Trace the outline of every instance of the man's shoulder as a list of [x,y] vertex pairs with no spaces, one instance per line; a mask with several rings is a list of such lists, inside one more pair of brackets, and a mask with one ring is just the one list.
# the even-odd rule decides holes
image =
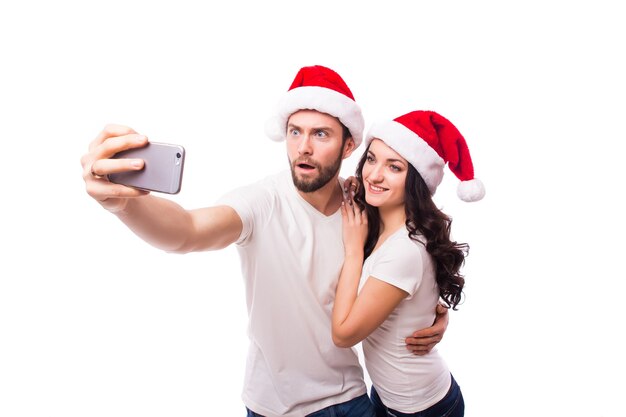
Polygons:
[[277,173],[271,174],[253,183],[246,187],[243,187],[244,193],[247,188],[247,192],[270,194],[268,195],[285,196],[293,186],[291,176],[289,171],[282,171]]
[[231,202],[233,198],[239,201],[247,201],[260,203],[263,200],[275,200],[277,196],[278,198],[287,194],[291,183],[291,179],[289,171],[272,174],[267,176],[254,182],[240,186],[227,193],[219,200]]
[[257,183],[264,184],[271,187],[284,187],[287,185],[291,184],[291,176],[289,170],[283,170],[273,174],[268,175]]
[[249,191],[255,189],[273,189],[277,188],[284,187],[290,177],[289,175],[289,171],[281,171],[276,173],[267,175],[259,179],[250,181],[231,190],[235,192],[242,191]]

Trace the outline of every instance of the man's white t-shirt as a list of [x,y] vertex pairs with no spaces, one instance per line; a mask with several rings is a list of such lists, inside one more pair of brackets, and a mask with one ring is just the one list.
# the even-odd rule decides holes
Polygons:
[[249,319],[248,333],[250,341],[242,399],[246,406],[256,413],[268,416],[287,416],[300,417],[331,405],[345,402],[367,392],[356,350],[336,347],[332,341],[331,324],[332,309],[337,283],[344,259],[341,211],[327,216],[318,211],[299,195],[293,183],[289,170],[254,184],[234,190],[221,198],[218,203],[234,208],[243,222],[243,230],[236,244],[241,260]]
[[433,262],[424,245],[411,239],[406,228],[402,228],[390,236],[364,262],[360,284],[361,289],[370,276],[386,282],[408,293],[408,297],[401,302],[380,327],[370,334],[362,343],[366,368],[376,390],[385,405],[390,408],[403,413],[411,413],[423,410],[435,404],[445,396],[451,384],[451,377],[446,364],[435,348],[429,353],[423,356],[416,356],[407,350],[405,340],[414,330],[431,326],[435,318],[436,305],[439,299],[439,291],[436,281]]

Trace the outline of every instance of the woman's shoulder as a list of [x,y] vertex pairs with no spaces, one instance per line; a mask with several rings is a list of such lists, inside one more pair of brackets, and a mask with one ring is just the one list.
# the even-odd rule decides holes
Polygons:
[[418,260],[427,254],[424,237],[420,235],[416,237],[412,238],[406,228],[403,228],[389,237],[384,248],[384,250],[386,257],[399,258],[406,258],[416,260]]
[[420,243],[415,241],[408,235],[408,231],[405,229],[395,233],[388,238],[377,257],[373,258],[370,275],[378,279],[391,284],[405,291],[412,296],[415,293],[423,277],[424,265],[428,265],[428,255],[424,246]]

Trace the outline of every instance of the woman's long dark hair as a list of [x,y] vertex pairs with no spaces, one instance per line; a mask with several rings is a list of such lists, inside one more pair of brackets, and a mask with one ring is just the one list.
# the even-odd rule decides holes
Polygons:
[[[417,235],[423,235],[426,241],[426,249],[435,261],[436,279],[439,289],[440,296],[446,305],[456,310],[457,305],[461,302],[465,280],[460,273],[460,269],[463,265],[469,249],[467,244],[450,241],[450,233],[452,220],[435,205],[427,186],[421,176],[413,166],[409,164],[405,186],[405,203],[406,225],[410,239],[417,240]],[[359,185],[355,200],[360,206],[365,207],[368,218],[368,234],[364,250],[366,259],[371,254],[379,238],[381,222],[378,208],[365,204],[365,188],[363,183],[362,174],[363,167],[367,160],[368,146],[357,166],[356,175]]]

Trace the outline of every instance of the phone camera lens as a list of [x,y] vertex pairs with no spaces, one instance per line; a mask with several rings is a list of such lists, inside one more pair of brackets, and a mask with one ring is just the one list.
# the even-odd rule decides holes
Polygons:
[[181,158],[182,154],[181,156],[181,153],[176,153],[176,157],[179,158]]

